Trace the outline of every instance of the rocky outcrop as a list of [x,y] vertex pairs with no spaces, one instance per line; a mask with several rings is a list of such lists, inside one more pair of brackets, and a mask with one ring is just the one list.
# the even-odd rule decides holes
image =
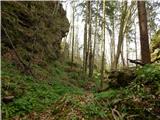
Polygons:
[[152,53],[151,54],[152,62],[160,62],[160,28],[154,35],[151,40],[151,45]]
[[28,1],[24,2],[24,1],[19,2],[13,1],[2,1],[4,2],[1,2],[2,9],[1,7],[2,23],[1,33],[2,39],[2,58],[5,57],[12,59],[16,59],[16,58],[13,51],[13,47],[10,42],[9,39],[12,41],[15,48],[17,52],[22,58],[23,60],[28,61],[37,62],[56,59],[59,56],[60,52],[60,46],[62,38],[66,36],[66,34],[69,30],[69,23],[67,18],[66,17],[66,13],[60,3],[55,1],[48,1],[44,2],[40,1]]

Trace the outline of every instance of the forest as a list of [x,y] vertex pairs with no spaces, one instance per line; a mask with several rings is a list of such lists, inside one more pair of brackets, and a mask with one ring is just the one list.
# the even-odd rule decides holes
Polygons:
[[160,120],[160,1],[156,0],[103,0],[55,0],[51,1],[1,1],[1,119],[4,120]]

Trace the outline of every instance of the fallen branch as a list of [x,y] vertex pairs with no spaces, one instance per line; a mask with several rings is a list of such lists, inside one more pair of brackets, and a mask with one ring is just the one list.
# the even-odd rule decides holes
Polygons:
[[12,102],[14,98],[14,96],[6,96],[2,98],[2,101],[6,103]]
[[127,59],[132,63],[133,63],[143,66],[146,64],[142,63],[142,61],[140,60],[135,60]]
[[121,120],[123,118],[120,114],[119,111],[114,108],[113,110],[112,108],[112,115],[114,119],[115,120]]
[[[146,64],[142,63],[142,61],[137,59],[138,60],[134,60],[128,59],[131,63],[140,64],[138,65],[144,66]],[[159,61],[160,60],[160,56],[159,58],[157,58],[151,62],[151,64],[157,62],[155,61]]]

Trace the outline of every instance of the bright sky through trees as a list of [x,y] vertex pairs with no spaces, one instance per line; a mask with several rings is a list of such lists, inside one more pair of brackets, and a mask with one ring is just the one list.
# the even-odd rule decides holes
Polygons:
[[[78,34],[79,48],[82,48],[83,44],[84,30],[84,23],[83,19],[84,19],[81,13],[80,14],[81,9],[78,7],[77,9],[76,7],[76,12],[79,13],[75,16],[77,17],[78,15],[78,19],[75,19],[75,30],[76,32],[78,27],[78,33],[75,33],[75,35]],[[72,24],[72,8],[71,4],[72,0],[68,1],[63,1],[63,7],[66,11],[68,20],[69,20],[70,24]],[[106,52],[107,62],[110,62],[110,43],[111,39],[109,34],[107,30],[106,31],[106,35],[105,33],[106,41]],[[140,41],[139,31],[138,18],[136,17],[134,22],[138,24],[136,24],[136,29],[137,35],[136,33],[137,47],[138,55],[138,59],[140,59],[140,44],[139,39]],[[134,42],[131,42],[129,46],[130,50],[129,57],[130,59],[134,59],[136,58],[135,55],[135,46]],[[118,26],[115,26],[115,43],[116,47],[118,43],[118,34],[119,30]],[[126,57],[126,40],[124,37],[124,57]],[[157,25],[160,26],[160,19],[158,19],[159,17],[157,17],[156,22]],[[77,3],[75,4],[78,4],[82,2],[83,2],[83,0],[79,0],[75,2]],[[69,41],[70,38],[69,35],[71,31],[71,29],[67,37],[67,41]],[[80,50],[81,56],[81,58],[83,53],[82,51],[83,49]],[[160,13],[160,8],[159,9],[158,7],[157,12]],[[151,2],[155,2],[158,0],[154,0]],[[129,3],[129,5],[131,0],[128,0]],[[160,14],[158,15],[159,16],[160,16]],[[121,0],[117,0],[119,1]]]

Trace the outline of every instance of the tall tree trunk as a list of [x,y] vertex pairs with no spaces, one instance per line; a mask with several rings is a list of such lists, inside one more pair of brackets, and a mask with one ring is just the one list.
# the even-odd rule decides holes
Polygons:
[[97,40],[97,25],[98,11],[98,1],[96,1],[96,5],[97,11],[96,10],[97,14],[96,12],[95,25],[96,23],[95,27],[94,40],[93,54],[92,65],[92,71],[91,71],[93,75],[94,67],[94,63],[95,59],[94,61],[95,57],[95,56],[96,42],[97,44],[96,40],[97,42],[96,38]]
[[129,68],[129,61],[128,63],[129,53],[129,46],[128,33],[126,35],[126,60],[127,62],[126,63]]
[[[138,58],[137,53],[137,46],[136,33],[136,23],[134,24],[135,26],[135,42],[134,40],[135,44],[135,55],[137,61],[137,56]],[[137,63],[136,66],[137,68]]]
[[91,16],[92,18],[91,13],[92,15],[91,10],[91,1],[89,1],[89,34],[88,38],[89,50],[89,77],[91,78],[93,73],[92,72],[92,57],[93,59],[92,54],[92,45],[91,32],[91,20],[92,20]]
[[[70,48],[72,48],[72,32],[70,31],[69,34],[69,42],[68,40],[69,44],[69,54],[68,55],[70,61],[71,59],[71,52]],[[71,30],[72,30],[72,26],[71,24],[70,29]]]
[[74,16],[75,12],[75,8],[74,3],[73,1],[73,17],[72,15],[73,22],[72,20],[73,24],[72,28],[73,26],[72,31],[72,52],[71,61],[73,64],[74,60],[74,26],[75,28],[74,24],[74,20],[75,14]]
[[103,38],[103,42],[102,45],[103,43],[102,57],[101,70],[101,84],[100,85],[102,89],[103,87],[103,83],[104,73],[105,59],[105,0],[103,0],[103,33],[102,31],[103,35],[102,33]]
[[125,65],[124,54],[123,55],[124,51],[123,43],[122,42],[121,54],[121,58],[123,67],[125,67]]
[[84,33],[85,34],[84,38],[86,43],[85,58],[85,69],[84,67],[85,73],[85,77],[87,74],[88,60],[89,46],[89,42],[87,41],[90,41],[86,38],[89,38],[86,36],[89,36],[88,33],[89,35],[88,30],[89,16],[88,18],[89,14],[89,1],[86,1],[87,6],[86,9],[86,21],[85,28],[86,34]]
[[83,56],[83,68],[84,76],[86,76],[87,72],[87,52],[88,48],[87,45],[88,47],[87,42],[87,35],[88,31],[87,31],[88,17],[88,2],[86,1],[87,6],[85,12],[85,20],[84,33],[84,43]]
[[[113,69],[113,65],[115,57],[115,17],[114,16],[115,12],[114,9],[112,15],[111,13],[111,17],[110,21],[111,19],[111,25],[112,29],[111,38],[110,47],[110,51],[111,57],[110,55],[111,61],[111,71]],[[112,5],[114,5],[114,3],[112,0]]]
[[[84,33],[84,46],[83,59],[83,66],[85,75],[86,75],[87,69],[87,18],[86,18],[85,22]],[[85,16],[87,17],[87,15]]]
[[141,52],[141,56],[143,64],[147,64],[151,63],[151,59],[149,47],[148,33],[147,24],[147,17],[145,5],[145,1],[138,1],[137,4],[138,8],[139,24],[140,32],[140,36]]
[[118,44],[117,51],[114,62],[113,67],[113,69],[117,69],[118,60],[121,52],[122,43],[123,43],[124,36],[127,30],[128,21],[130,20],[131,16],[131,9],[133,8],[134,4],[134,3],[133,1],[128,9],[127,2],[128,1],[124,1],[124,6],[123,6],[121,18],[120,27],[118,39]]
[[[75,40],[75,46],[76,56],[76,60],[80,60],[79,59],[79,54],[78,56],[79,52],[79,46],[78,37],[79,29],[76,23],[75,27],[76,25],[75,29],[76,27]],[[78,24],[79,17],[80,16],[77,16],[76,21]],[[77,61],[77,62],[78,62],[79,61]]]
[[112,27],[112,31],[111,42],[111,46],[110,44],[111,50],[111,70],[113,68],[113,64],[115,57],[115,36],[114,23],[114,14],[113,16]]
[[121,48],[123,41],[124,34],[123,31],[124,33],[125,19],[126,15],[127,11],[126,13],[127,9],[127,3],[125,0],[125,3],[123,4],[125,4],[123,9],[122,12],[120,26],[119,34],[118,39],[118,44],[117,51],[114,62],[114,67],[112,68],[117,69],[118,60],[120,55],[121,49]]
[[83,46],[84,44],[83,49],[83,72],[85,72],[85,66],[86,62],[85,64],[86,57],[86,53],[87,43],[87,22],[85,17],[85,21],[84,32],[84,39]]

